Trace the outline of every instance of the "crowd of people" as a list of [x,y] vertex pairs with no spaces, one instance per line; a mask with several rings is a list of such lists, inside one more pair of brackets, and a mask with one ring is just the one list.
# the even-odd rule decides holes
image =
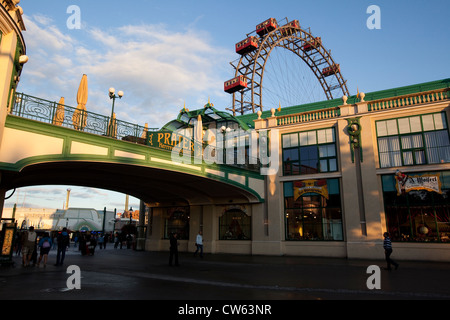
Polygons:
[[127,249],[136,249],[136,243],[134,234],[119,232],[109,232],[105,233],[97,232],[79,232],[71,233],[64,227],[62,231],[56,232],[36,232],[32,225],[28,230],[16,232],[15,245],[15,252],[16,256],[22,255],[22,263],[23,267],[36,266],[40,267],[41,264],[46,267],[50,250],[56,249],[56,259],[55,266],[62,266],[64,262],[66,251],[71,247],[77,248],[81,255],[94,255],[96,249],[106,249],[108,244],[114,244],[114,249],[122,249],[125,245]]

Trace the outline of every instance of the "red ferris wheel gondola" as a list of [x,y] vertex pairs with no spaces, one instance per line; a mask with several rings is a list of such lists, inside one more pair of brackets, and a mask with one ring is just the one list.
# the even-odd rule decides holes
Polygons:
[[259,36],[263,37],[266,34],[278,28],[278,25],[276,19],[272,18],[270,18],[265,21],[261,23],[256,26],[256,32]]
[[330,66],[323,69],[322,72],[323,76],[327,77],[337,73],[340,72],[340,65],[338,64],[334,64]]
[[309,41],[302,46],[302,50],[304,51],[308,51],[312,50],[316,48],[322,44],[321,38],[320,37],[316,37],[312,39],[314,40]]
[[299,20],[293,20],[284,25],[283,28],[281,30],[281,34],[284,36],[288,35],[289,30],[294,30],[300,28],[300,25]]
[[224,85],[224,91],[228,93],[233,93],[242,89],[247,88],[247,79],[242,75],[239,76],[225,82]]
[[258,42],[256,37],[255,36],[251,36],[244,40],[243,40],[236,44],[236,53],[243,55],[255,50],[258,48]]
[[292,20],[292,21],[287,23],[286,26],[294,28],[298,28],[300,27],[299,20]]

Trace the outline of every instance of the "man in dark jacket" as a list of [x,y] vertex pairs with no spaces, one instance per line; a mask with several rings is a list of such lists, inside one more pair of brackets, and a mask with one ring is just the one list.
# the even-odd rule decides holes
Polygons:
[[385,257],[387,264],[387,270],[391,270],[391,264],[393,264],[395,268],[396,271],[400,265],[390,258],[390,257],[393,251],[392,247],[392,243],[390,238],[390,234],[387,232],[385,232],[383,236],[384,236],[383,248],[385,249]]
[[67,248],[70,244],[70,240],[69,235],[67,231],[67,228],[64,227],[62,231],[57,237],[57,258],[55,266],[62,266],[63,262],[64,262],[66,250]]
[[175,257],[175,266],[179,266],[178,259],[178,246],[177,235],[176,233],[172,233],[170,237],[170,252],[169,265],[172,266],[172,262],[174,257]]

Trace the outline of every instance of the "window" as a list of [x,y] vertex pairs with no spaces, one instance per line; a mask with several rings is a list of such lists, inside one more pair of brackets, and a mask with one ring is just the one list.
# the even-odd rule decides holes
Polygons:
[[189,207],[176,207],[174,208],[169,208],[167,212],[167,216],[165,220],[165,226],[164,239],[169,239],[172,233],[178,233],[178,240],[189,240],[189,221],[190,217],[189,212]]
[[331,172],[339,170],[338,169],[334,127],[325,129],[296,133],[285,134],[282,136],[283,152],[283,165],[284,175],[290,175],[307,174],[323,172]]
[[[339,179],[320,179],[318,180],[307,180],[288,182],[284,183],[285,216],[286,240],[313,240],[338,241],[343,240],[343,235],[341,205],[339,186]],[[308,192],[314,189],[317,192]]]
[[381,168],[390,167],[450,162],[450,144],[447,126],[446,118],[444,113],[432,114],[387,120],[377,121],[376,125],[378,141],[378,148]]
[[[387,229],[390,234],[393,241],[412,242],[441,242],[450,243],[450,172],[432,172],[427,174],[431,174],[439,177],[439,182],[441,185],[441,193],[424,190],[413,190],[399,194],[395,186],[396,182],[394,175],[388,175],[382,176],[382,183]],[[420,172],[419,176],[426,174]]]
[[219,240],[251,240],[251,217],[239,209],[232,209],[226,211],[219,219]]

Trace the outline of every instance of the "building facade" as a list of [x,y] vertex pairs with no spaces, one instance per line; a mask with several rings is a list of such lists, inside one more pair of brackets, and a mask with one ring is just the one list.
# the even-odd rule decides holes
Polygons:
[[[230,131],[255,132],[260,137],[265,133],[270,141],[271,164],[278,163],[275,169],[264,176],[264,181],[255,175],[261,164],[252,161],[247,141],[241,151],[247,155],[244,162],[235,165],[248,170],[247,178],[234,172],[231,165],[225,173],[219,166],[208,168],[208,173],[231,180],[228,184],[208,184],[208,188],[214,188],[214,197],[197,194],[190,185],[178,181],[173,193],[187,193],[174,200],[148,203],[139,220],[147,226],[145,236],[145,250],[168,250],[170,233],[178,233],[180,240],[180,250],[194,252],[197,232],[203,231],[205,252],[220,253],[315,256],[378,259],[383,258],[382,235],[388,230],[394,243],[395,254],[397,259],[450,261],[450,150],[449,133],[450,79],[436,81],[304,105],[283,108],[235,117],[215,109],[208,103],[203,109],[190,112],[184,108],[176,119],[162,128],[161,139],[156,135],[146,140],[152,146],[172,150],[173,146],[170,133],[183,128],[191,130],[200,115],[204,129],[217,129],[225,135]],[[26,57],[26,49],[22,34],[25,29],[18,0],[1,0],[0,11],[0,123],[0,136],[2,136],[7,115],[13,103],[14,95]],[[0,206],[3,207],[6,190],[0,189]],[[240,150],[231,157],[238,160]],[[170,166],[170,158],[161,160]],[[142,177],[152,183],[152,177]],[[241,187],[244,192],[234,192]]]
[[[22,33],[26,29],[22,17],[23,11],[21,7],[17,5],[21,0],[1,0],[0,9],[0,100],[0,136],[3,136],[4,127],[7,115],[13,103],[13,99],[16,88],[20,80],[20,77],[23,66],[28,60],[26,53],[26,48]],[[0,189],[0,206],[3,206],[5,194],[6,190]],[[0,140],[0,148],[1,146],[1,138]]]
[[394,243],[395,254],[397,259],[450,261],[450,146],[449,133],[450,79],[437,81],[332,100],[235,117],[249,129],[270,132],[270,138],[278,141],[278,150],[269,150],[277,153],[279,165],[277,173],[265,177],[265,200],[259,203],[252,203],[231,199],[206,203],[150,204],[146,250],[167,250],[170,232],[177,232],[180,236],[181,250],[195,251],[195,237],[199,229],[203,231],[206,252],[229,253],[314,256],[378,259],[385,257],[382,246],[383,232],[389,232]]

